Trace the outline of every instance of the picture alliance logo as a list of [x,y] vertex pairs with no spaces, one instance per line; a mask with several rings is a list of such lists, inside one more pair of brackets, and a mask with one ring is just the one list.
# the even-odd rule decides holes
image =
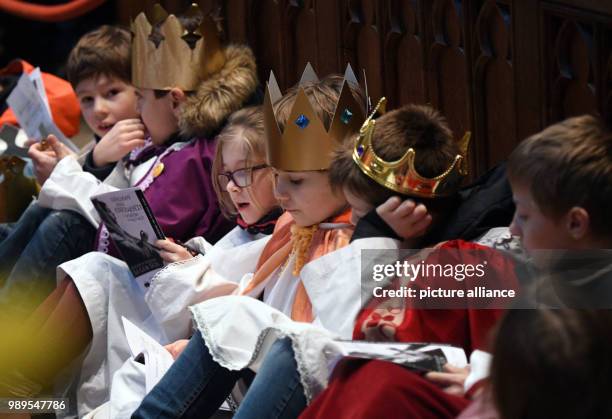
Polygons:
[[397,261],[392,264],[377,264],[373,265],[373,270],[372,277],[374,281],[379,282],[386,278],[405,278],[411,281],[432,278],[451,278],[460,282],[466,279],[477,278],[483,278],[486,274],[485,269],[488,263],[487,261],[477,264],[456,264],[426,263],[423,261],[415,264],[407,261]]

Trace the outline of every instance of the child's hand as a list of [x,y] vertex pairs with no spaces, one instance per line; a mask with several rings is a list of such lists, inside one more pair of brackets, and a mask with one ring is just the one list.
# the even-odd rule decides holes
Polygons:
[[95,147],[93,151],[93,162],[96,167],[101,167],[118,161],[131,151],[136,148],[144,145],[145,141],[144,126],[140,119],[127,119],[117,122],[111,129],[100,141]]
[[193,256],[186,248],[167,239],[165,240],[160,240],[156,241],[155,246],[160,249],[160,256],[165,262],[170,263],[191,259]]
[[189,340],[187,339],[181,339],[165,346],[163,347],[172,355],[173,359],[177,359],[183,351],[189,342]]
[[446,393],[461,396],[465,393],[464,388],[464,384],[470,372],[470,367],[468,366],[461,368],[447,364],[443,367],[446,372],[430,372],[425,375],[425,378],[441,386]]
[[41,185],[46,181],[57,164],[61,159],[69,155],[76,155],[62,143],[53,135],[49,135],[46,139],[40,142],[33,142],[28,151],[28,155],[32,160],[34,167],[34,172],[37,182]]
[[398,236],[407,239],[418,237],[422,236],[430,225],[432,219],[426,208],[423,204],[416,205],[414,201],[408,199],[404,200],[398,197],[392,197],[376,208],[378,214],[395,232]]

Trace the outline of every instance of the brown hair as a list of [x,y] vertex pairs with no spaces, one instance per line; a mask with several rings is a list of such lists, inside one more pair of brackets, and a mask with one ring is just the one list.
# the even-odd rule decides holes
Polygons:
[[83,80],[93,77],[98,77],[102,75],[130,83],[131,75],[131,35],[128,30],[115,26],[104,25],[82,36],[70,53],[67,64],[67,78],[74,88]]
[[[407,105],[399,109],[387,113],[378,118],[372,139],[372,146],[377,155],[387,161],[399,160],[410,148],[414,148],[416,152],[415,161],[416,170],[422,175],[428,177],[436,177],[448,169],[460,151],[444,118],[435,110],[429,106],[413,105]],[[335,154],[330,170],[330,179],[333,186],[340,188],[346,188],[355,195],[375,206],[379,205],[398,193],[379,184],[363,173],[353,160],[352,154],[357,136],[353,136],[353,141],[347,141],[342,149]],[[447,202],[446,198],[431,200],[410,198],[425,203],[427,207],[438,207]]]
[[517,309],[508,311],[498,327],[493,353],[491,376],[492,395],[501,419],[580,418],[597,418],[612,417],[612,403],[609,398],[612,342],[612,312],[608,310],[587,310],[549,309],[527,310]]
[[[284,130],[286,122],[289,117],[299,89],[303,89],[310,100],[317,115],[323,123],[326,129],[330,127],[344,78],[339,75],[329,75],[319,81],[315,82],[309,82],[294,86],[280,99],[274,105],[274,111],[280,130]],[[349,85],[354,96],[359,104],[363,104],[362,112],[365,112],[365,101],[363,91],[360,86],[350,83]]]
[[[260,162],[265,162],[265,143],[263,119],[263,115],[261,107],[257,106],[242,109],[234,113],[229,117],[228,122],[217,137],[215,155],[212,166],[212,177],[213,187],[219,201],[221,211],[226,217],[231,218],[237,214],[236,208],[231,200],[228,192],[220,186],[218,176],[221,172],[223,163],[222,150],[224,145],[233,142],[242,142],[246,152],[247,166],[252,166]],[[252,196],[253,199],[256,203],[256,197]]]
[[574,206],[583,207],[589,214],[592,232],[605,237],[612,235],[612,224],[609,220],[609,215],[612,211],[612,134],[598,118],[588,115],[567,119],[551,126],[521,142],[509,157],[508,174],[512,183],[519,183],[529,187],[531,195],[543,214],[557,219]]

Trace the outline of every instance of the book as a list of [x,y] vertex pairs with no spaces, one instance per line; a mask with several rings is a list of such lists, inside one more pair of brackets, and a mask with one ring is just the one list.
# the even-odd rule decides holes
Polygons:
[[126,318],[122,316],[122,321],[128,345],[133,357],[137,357],[142,356],[145,367],[145,379],[146,393],[150,392],[172,365],[174,360],[168,351],[152,337],[147,334],[131,322]]
[[333,345],[325,349],[329,362],[329,370],[332,371],[336,364],[344,357],[350,357],[368,359],[375,359],[395,363],[418,372],[443,371],[443,366],[448,363],[458,367],[464,367],[468,364],[465,351],[461,348],[443,344],[417,343],[378,342],[335,340]]
[[45,138],[50,134],[54,135],[71,150],[75,152],[79,150],[74,143],[65,136],[53,121],[39,68],[38,68],[30,74],[23,73],[7,99],[7,103],[13,111],[21,127],[26,133],[28,137],[39,141]]
[[128,188],[93,196],[91,200],[101,219],[109,233],[110,238],[115,245],[134,276],[138,279],[143,276],[152,277],[155,272],[163,266],[163,262],[154,244],[156,240],[165,238],[160,226],[155,218],[145,197],[143,191],[137,188]]
[[[145,368],[145,381],[146,393],[149,393],[171,367],[174,361],[169,351],[154,339],[131,322],[126,317],[122,316],[122,321],[127,341],[132,355],[138,361],[144,364]],[[226,400],[219,409],[225,411],[232,411]]]

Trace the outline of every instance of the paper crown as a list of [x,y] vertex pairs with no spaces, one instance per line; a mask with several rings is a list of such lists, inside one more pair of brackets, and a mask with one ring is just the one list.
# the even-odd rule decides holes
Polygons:
[[301,86],[305,83],[320,81],[309,62],[299,82],[296,98],[283,131],[280,128],[275,116],[273,106],[282,96],[275,77],[271,71],[264,98],[264,123],[266,135],[266,147],[268,164],[280,170],[291,171],[300,171],[323,170],[328,169],[331,163],[332,153],[342,142],[346,135],[357,131],[365,118],[362,108],[350,88],[350,82],[359,85],[350,65],[347,66],[331,123],[328,130],[317,114],[309,98]]
[[458,190],[464,177],[468,174],[467,161],[467,154],[471,133],[467,131],[459,144],[461,154],[456,155],[453,161],[445,171],[436,177],[428,178],[420,175],[414,165],[416,151],[410,147],[401,158],[395,161],[388,162],[377,156],[371,144],[376,122],[374,118],[376,113],[383,112],[386,104],[386,99],[382,98],[360,129],[353,153],[353,159],[363,173],[381,185],[398,193],[426,198],[437,198],[451,195]]
[[[196,4],[192,4],[185,14],[185,18],[193,18],[199,15],[203,15],[202,23],[192,31],[184,27],[176,16],[168,13],[158,4],[154,6],[152,19],[148,19],[145,13],[140,13],[132,23],[131,28],[133,34],[132,49],[132,84],[140,88],[167,90],[174,87],[179,87],[186,91],[196,90],[201,81],[206,79],[221,69],[225,61],[216,25],[209,16],[204,15]],[[159,42],[155,42],[150,38],[154,27],[159,24]]]

